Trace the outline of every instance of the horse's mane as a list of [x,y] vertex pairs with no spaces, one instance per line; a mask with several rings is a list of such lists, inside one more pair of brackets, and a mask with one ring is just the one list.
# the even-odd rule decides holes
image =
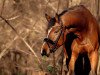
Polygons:
[[62,11],[58,16],[59,17],[60,17],[64,14],[70,10],[72,10],[77,7],[81,6],[84,7],[83,5],[78,5],[80,6],[75,5],[77,6],[73,6]]
[[67,9],[63,11],[59,14],[58,13],[58,17],[60,17],[68,11],[70,9]]
[[[54,25],[56,21],[55,17],[52,17],[49,22],[48,25],[48,26],[47,30],[51,28],[53,25],[54,27]],[[67,10],[71,10],[75,7],[70,7],[72,8],[68,8],[64,10],[59,14],[58,13],[58,18],[59,18],[67,12],[69,11]]]

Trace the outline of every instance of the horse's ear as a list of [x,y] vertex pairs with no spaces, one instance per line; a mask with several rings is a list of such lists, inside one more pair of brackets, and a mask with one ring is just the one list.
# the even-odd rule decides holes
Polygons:
[[57,12],[55,16],[56,22],[59,22],[59,18]]
[[51,17],[45,13],[45,17],[49,23],[49,20],[50,22]]

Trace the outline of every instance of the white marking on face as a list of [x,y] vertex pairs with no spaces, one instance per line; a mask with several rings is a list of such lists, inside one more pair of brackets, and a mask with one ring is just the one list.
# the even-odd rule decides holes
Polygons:
[[[54,41],[58,38],[60,33],[60,29],[61,27],[57,25],[54,26],[48,30],[47,38],[49,38],[53,41]],[[52,29],[56,29],[54,30],[53,31],[51,35],[50,34],[52,30]],[[48,36],[50,35],[51,37]]]
[[52,29],[51,27],[48,31],[47,37],[47,39]]
[[43,47],[45,43],[44,42],[41,48],[41,55],[42,53]]

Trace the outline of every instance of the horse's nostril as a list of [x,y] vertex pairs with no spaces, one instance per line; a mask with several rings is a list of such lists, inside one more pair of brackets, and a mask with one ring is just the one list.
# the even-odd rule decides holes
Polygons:
[[41,56],[42,54],[42,56],[47,55],[46,50],[45,52],[45,48],[42,52]]

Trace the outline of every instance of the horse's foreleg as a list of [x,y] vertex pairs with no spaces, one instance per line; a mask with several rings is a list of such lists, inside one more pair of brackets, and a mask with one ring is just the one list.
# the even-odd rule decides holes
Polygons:
[[75,75],[74,68],[75,70],[75,63],[78,56],[79,55],[75,52],[72,52],[71,61],[70,59],[69,66],[69,75]]
[[65,75],[67,75],[68,71],[68,66],[67,68],[68,64],[66,66],[66,59],[68,59],[68,55],[64,44],[63,48],[64,49],[64,53],[63,64],[63,69],[65,73]]
[[90,74],[88,75],[97,75],[97,71],[98,59],[98,50],[96,50],[92,52],[91,53],[89,56],[91,68]]

